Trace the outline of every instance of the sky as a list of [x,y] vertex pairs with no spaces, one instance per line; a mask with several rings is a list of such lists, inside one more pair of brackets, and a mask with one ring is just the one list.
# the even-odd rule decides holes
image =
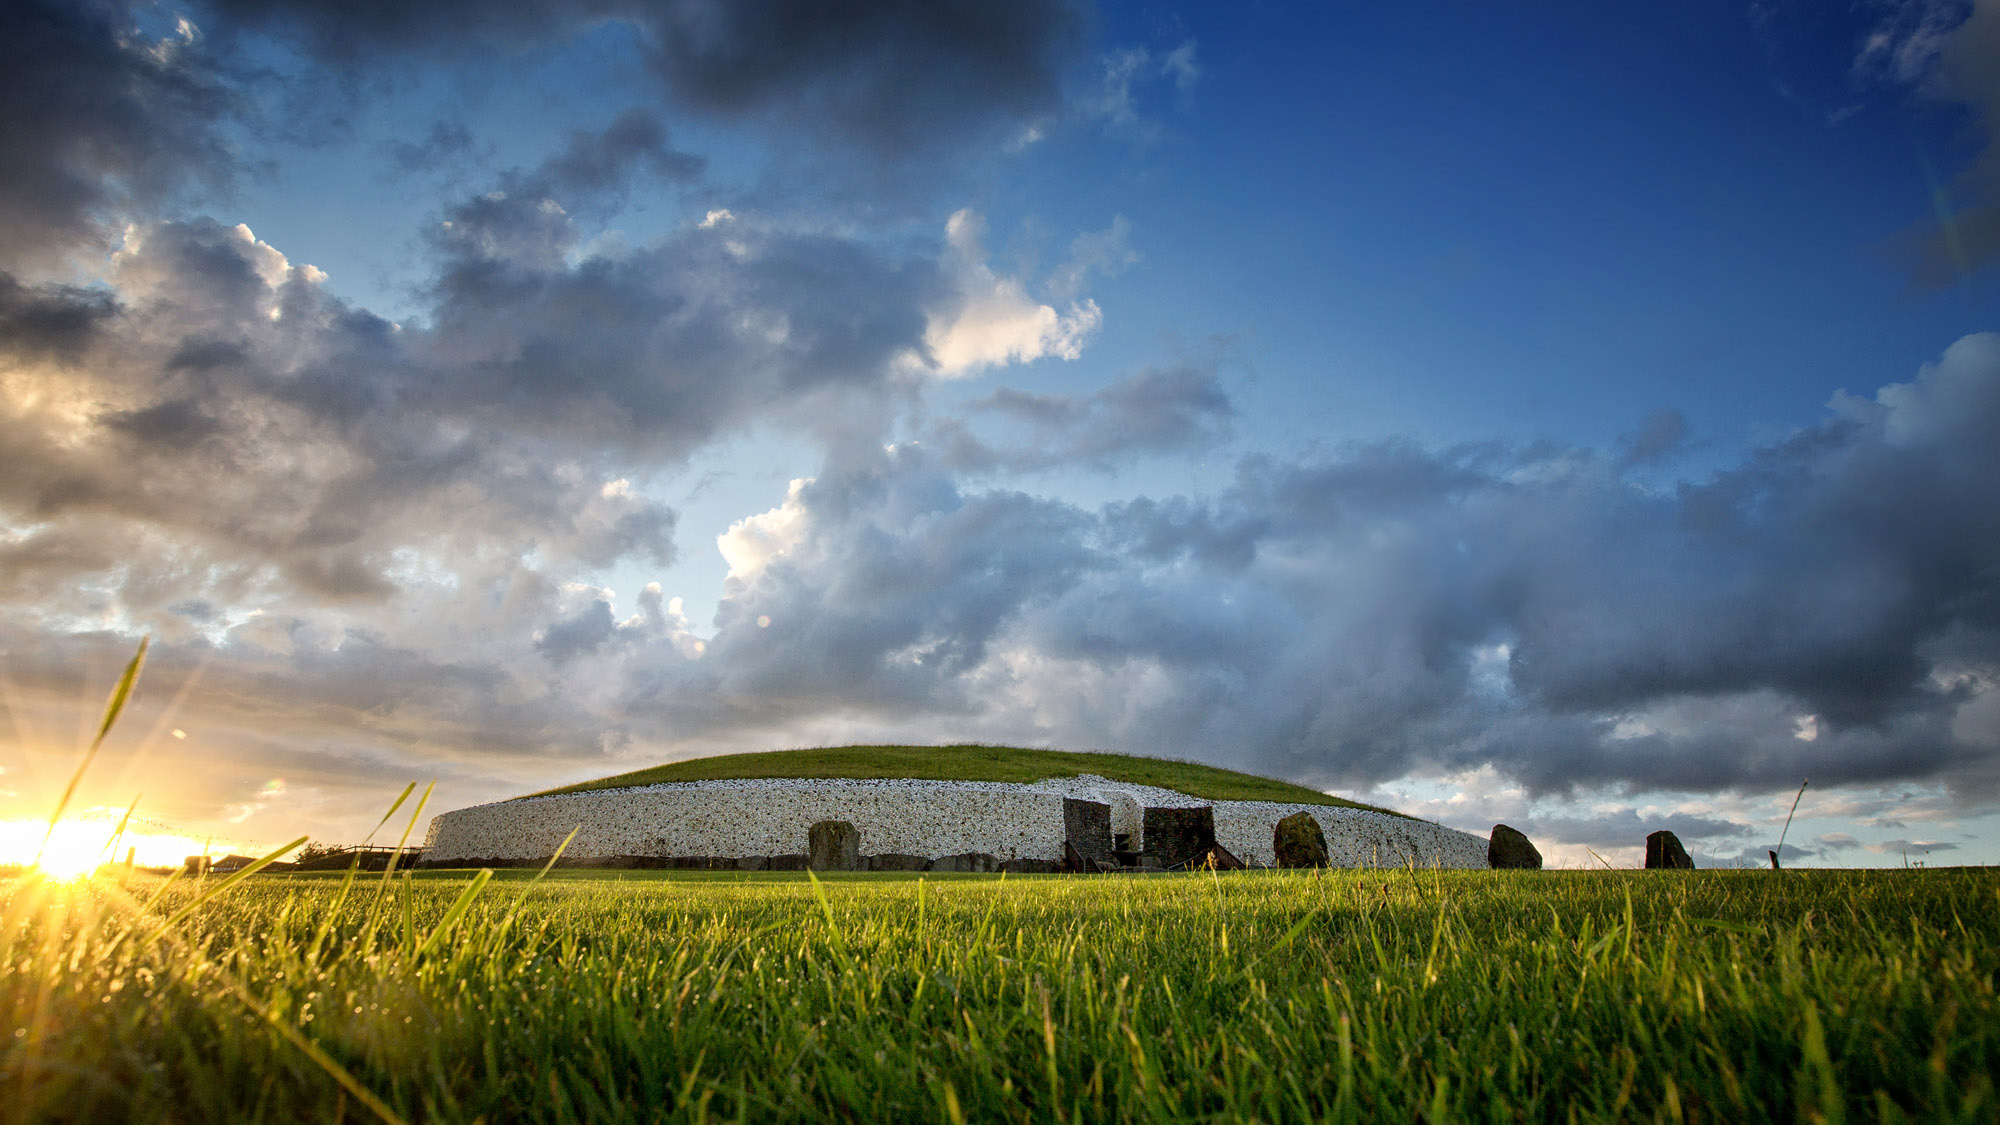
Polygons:
[[695,755],[858,742],[985,742],[1164,755],[1287,778],[1480,833],[1510,822],[1559,866],[1637,865],[1647,831],[1673,829],[1702,864],[1808,866],[2000,863],[2000,0],[1481,5],[1080,4],[1066,0],[554,0],[519,2],[18,0],[0,18],[0,827],[47,818],[139,638],[152,638],[137,696],[77,792],[85,819],[134,814],[161,853],[363,838],[406,783],[434,784],[430,813]]

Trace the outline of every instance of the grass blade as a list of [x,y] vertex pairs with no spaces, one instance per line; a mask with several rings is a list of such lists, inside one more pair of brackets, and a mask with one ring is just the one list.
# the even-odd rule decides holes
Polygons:
[[439,943],[452,926],[468,911],[473,901],[481,890],[493,876],[492,869],[482,868],[458,897],[444,916],[416,950],[414,956],[420,958]]
[[97,732],[55,806],[35,857],[35,863],[39,865],[55,829],[84,776],[130,697],[144,663],[150,638],[141,639],[136,653],[127,666],[109,698]]
[[310,837],[302,836],[278,848],[230,875],[183,906],[158,927],[151,937],[156,940],[201,905],[232,888],[246,878],[267,866],[284,854],[304,845]]

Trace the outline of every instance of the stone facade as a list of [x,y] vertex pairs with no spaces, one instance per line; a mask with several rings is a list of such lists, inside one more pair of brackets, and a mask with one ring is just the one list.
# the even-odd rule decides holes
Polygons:
[[884,870],[910,870],[918,861],[955,857],[952,867],[984,866],[961,857],[989,856],[998,867],[1022,873],[1050,869],[1064,861],[1064,843],[1083,842],[1093,854],[1109,852],[1108,834],[1131,834],[1133,846],[1153,854],[1147,822],[1211,821],[1212,840],[1253,867],[1274,865],[1273,828],[1286,815],[1309,812],[1325,832],[1330,862],[1336,866],[1486,867],[1486,840],[1426,822],[1364,810],[1271,802],[1213,802],[1168,790],[1086,776],[1023,784],[918,780],[760,779],[679,783],[528,798],[466,808],[434,817],[425,844],[425,866],[519,864],[545,860],[574,828],[577,832],[564,860],[680,867],[701,856],[704,868],[782,870],[805,866],[809,828],[820,821],[845,821],[858,832],[858,857],[885,856]]

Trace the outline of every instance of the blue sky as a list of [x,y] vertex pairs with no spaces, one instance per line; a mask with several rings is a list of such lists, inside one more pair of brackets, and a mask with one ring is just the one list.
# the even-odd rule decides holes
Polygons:
[[1987,3],[1601,5],[745,4],[571,0],[519,6],[106,2],[17,6],[0,129],[1,248],[0,611],[0,818],[33,816],[63,775],[77,722],[140,634],[158,647],[134,728],[91,801],[150,791],[163,824],[238,839],[358,835],[404,779],[437,777],[444,808],[692,754],[870,739],[1003,741],[1191,756],[1391,802],[1477,832],[1507,818],[1566,861],[1634,861],[1647,825],[1673,825],[1711,863],[1761,856],[1802,778],[1815,778],[1787,841],[1807,864],[2000,861],[2000,464],[2000,7]]

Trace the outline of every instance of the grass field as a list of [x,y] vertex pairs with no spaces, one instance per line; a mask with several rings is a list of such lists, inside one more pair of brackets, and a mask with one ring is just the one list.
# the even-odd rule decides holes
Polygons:
[[972,745],[946,746],[853,746],[736,754],[687,760],[531,794],[536,796],[684,781],[783,778],[914,779],[1030,783],[1049,778],[1071,778],[1087,773],[1129,783],[1160,787],[1211,800],[1273,801],[1375,809],[1290,782],[1194,763],[1122,754]]
[[0,970],[0,1111],[22,1120],[678,1120],[1995,1121],[2000,1051],[2000,872],[1978,869],[1901,872],[1271,872],[1155,877],[898,877],[581,872],[367,876],[255,875],[167,923],[208,886],[182,879],[146,908],[157,881],[6,882]]

